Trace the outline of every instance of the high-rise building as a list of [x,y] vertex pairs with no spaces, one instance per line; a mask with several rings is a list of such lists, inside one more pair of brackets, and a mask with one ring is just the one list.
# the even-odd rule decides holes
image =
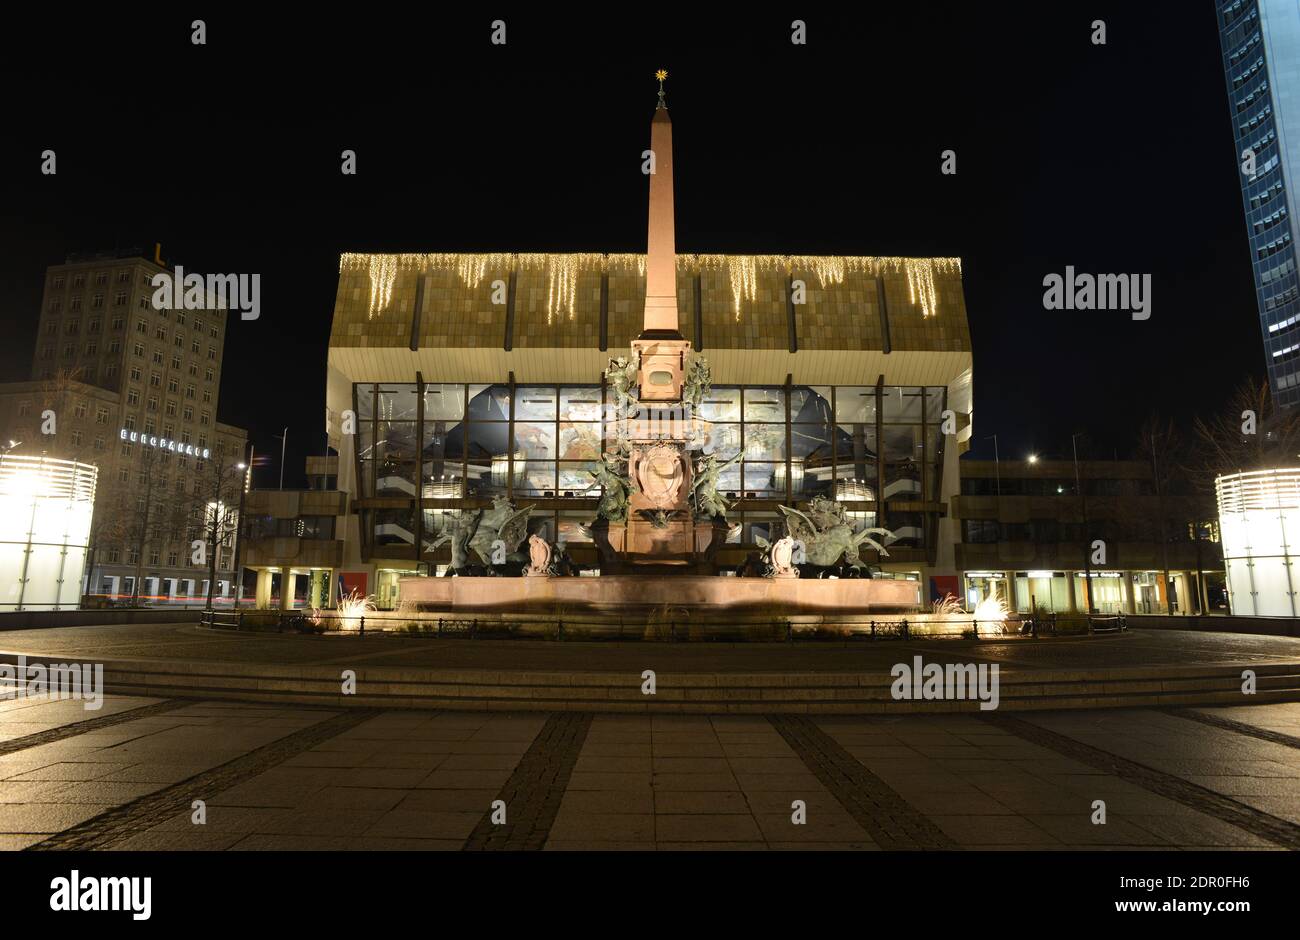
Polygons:
[[[96,464],[100,471],[84,593],[125,598],[136,596],[164,602],[206,599],[209,565],[194,563],[193,540],[202,538],[204,513],[228,491],[238,492],[234,465],[244,459],[246,431],[216,420],[227,316],[226,309],[155,308],[153,277],[171,269],[135,251],[69,255],[64,263],[47,268],[31,381],[0,385],[0,423],[16,453],[45,454]],[[233,546],[225,543],[218,552],[218,597],[228,596]]]
[[1300,258],[1297,253],[1300,237],[1296,201],[1300,194],[1300,0],[1218,0],[1217,9],[1230,108],[1237,153],[1268,373],[1275,401],[1283,408],[1300,404]]

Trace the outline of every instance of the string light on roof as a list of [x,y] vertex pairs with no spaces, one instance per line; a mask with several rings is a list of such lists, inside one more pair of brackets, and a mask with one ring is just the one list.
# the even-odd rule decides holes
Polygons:
[[[453,270],[462,284],[476,290],[491,272],[515,271],[544,274],[548,278],[547,323],[553,325],[556,319],[575,319],[578,276],[587,273],[647,274],[645,254],[561,253],[406,253],[398,254],[342,254],[339,271],[366,270],[370,285],[369,320],[388,310],[398,271],[412,269],[418,272]],[[919,307],[923,318],[935,317],[938,306],[936,275],[961,274],[960,258],[916,258],[859,256],[677,255],[678,269],[726,271],[732,293],[735,319],[740,322],[743,302],[756,300],[760,276],[809,270],[823,286],[842,284],[849,273],[878,277],[885,272],[904,274],[907,278],[909,302]]]

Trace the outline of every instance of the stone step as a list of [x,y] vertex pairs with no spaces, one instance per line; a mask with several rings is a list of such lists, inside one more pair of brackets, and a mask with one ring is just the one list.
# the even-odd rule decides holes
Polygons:
[[[979,711],[979,701],[896,701],[890,693],[891,677],[878,673],[766,673],[760,674],[658,673],[655,696],[642,695],[640,674],[574,672],[570,673],[479,672],[392,668],[357,669],[357,694],[341,695],[343,667],[147,662],[106,662],[105,683],[110,692],[135,695],[197,697],[325,706],[530,711],[580,710],[630,712],[881,713]],[[1081,671],[1002,669],[999,676],[999,710],[1012,710],[1237,704],[1300,701],[1300,667],[1290,663],[1251,664],[1257,676],[1257,693],[1248,697],[1241,692],[1241,666],[1207,666]]]

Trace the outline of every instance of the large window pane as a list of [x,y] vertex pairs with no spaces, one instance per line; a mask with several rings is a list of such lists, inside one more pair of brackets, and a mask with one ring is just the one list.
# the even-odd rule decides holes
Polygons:
[[[743,469],[744,477],[744,492],[762,498],[778,495],[784,498],[785,492],[785,464],[744,461]],[[780,484],[778,489],[776,478],[778,467],[780,471]]]
[[928,498],[932,501],[937,501],[940,497],[942,478],[942,460],[945,437],[937,426],[927,427],[927,444],[926,459],[928,466],[930,493]]
[[837,475],[840,479],[862,480],[875,487],[878,455],[875,425],[871,424],[855,424],[851,425],[838,425],[835,432]]
[[374,542],[379,545],[414,545],[415,514],[413,509],[380,509],[374,511]]
[[885,426],[884,431],[885,483],[884,497],[888,500],[919,500],[921,496],[921,429],[917,427],[901,427]]
[[417,416],[417,387],[413,384],[380,384],[378,391],[378,417],[383,420],[394,421],[414,421]]
[[864,423],[874,425],[876,416],[876,389],[871,387],[839,386],[835,389],[836,405],[836,420],[845,423]]
[[596,422],[561,421],[559,425],[558,454],[561,459],[578,460],[594,460],[600,456],[600,424]]
[[599,488],[587,489],[593,485],[592,474],[599,464],[595,461],[585,461],[583,462],[562,462],[558,465],[559,473],[558,489],[561,496],[597,498],[601,495]]
[[355,385],[357,404],[357,417],[362,420],[372,418],[374,414],[374,386],[370,384],[359,384]]
[[703,449],[704,453],[716,455],[720,461],[727,461],[741,452],[741,425],[737,423],[714,423],[706,427],[704,436]]
[[926,388],[925,406],[926,420],[927,424],[939,425],[942,421],[942,413],[946,406],[946,388],[942,386]]
[[458,384],[426,385],[424,396],[424,421],[459,421],[465,415],[466,397],[465,386]]
[[552,422],[537,422],[515,421],[515,438],[517,451],[522,451],[530,462],[534,460],[554,460],[556,453],[556,425]]
[[543,496],[554,496],[556,491],[556,463],[551,460],[538,460],[528,459],[521,476],[517,465],[515,492],[520,495]]
[[746,421],[744,428],[744,447],[746,460],[761,460],[768,461],[783,460],[785,456],[786,425],[782,424],[759,424]]
[[399,422],[381,421],[378,426],[378,435],[375,448],[376,470],[375,496],[415,496],[417,491],[418,462],[416,440],[416,423],[407,421]]
[[557,391],[555,387],[547,386],[519,386],[517,390],[515,420],[555,420],[557,413]]
[[576,421],[601,421],[601,391],[599,386],[573,386],[560,388],[559,416],[561,420]]
[[782,422],[786,421],[785,408],[785,391],[783,387],[749,387],[744,390],[744,422]]
[[831,401],[832,395],[830,387],[817,387],[793,386],[790,395],[790,413],[792,422],[819,423],[828,424],[831,419]]
[[[508,473],[508,459],[511,449],[508,439],[510,426],[505,422],[472,423],[467,426],[468,438],[468,495],[488,496],[506,492]],[[524,469],[525,453],[516,450],[515,473],[517,479]]]
[[591,522],[591,513],[587,511],[576,511],[570,510],[558,512],[558,541],[566,544],[583,543],[588,543],[592,541],[590,535],[582,530]]
[[922,401],[923,389],[919,387],[884,387],[882,399],[883,423],[920,423],[922,415]]
[[707,421],[724,422],[738,422],[740,418],[740,389],[733,387],[718,387],[714,386],[709,395],[701,404],[699,416]]
[[508,386],[502,385],[470,385],[469,390],[469,401],[467,413],[471,420],[508,420],[510,399]]

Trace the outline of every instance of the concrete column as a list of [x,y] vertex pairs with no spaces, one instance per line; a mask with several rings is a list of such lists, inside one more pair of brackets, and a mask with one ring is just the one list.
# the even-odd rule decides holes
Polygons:
[[280,610],[285,611],[292,609],[294,594],[294,576],[289,567],[282,567],[280,570],[281,579],[280,598]]
[[1075,579],[1076,572],[1068,570],[1064,572],[1066,576],[1067,592],[1069,606],[1068,609],[1070,613],[1075,613],[1079,612],[1079,608],[1076,596]]
[[255,609],[268,609],[270,605],[272,582],[272,570],[265,568],[257,569],[257,576],[255,592]]

